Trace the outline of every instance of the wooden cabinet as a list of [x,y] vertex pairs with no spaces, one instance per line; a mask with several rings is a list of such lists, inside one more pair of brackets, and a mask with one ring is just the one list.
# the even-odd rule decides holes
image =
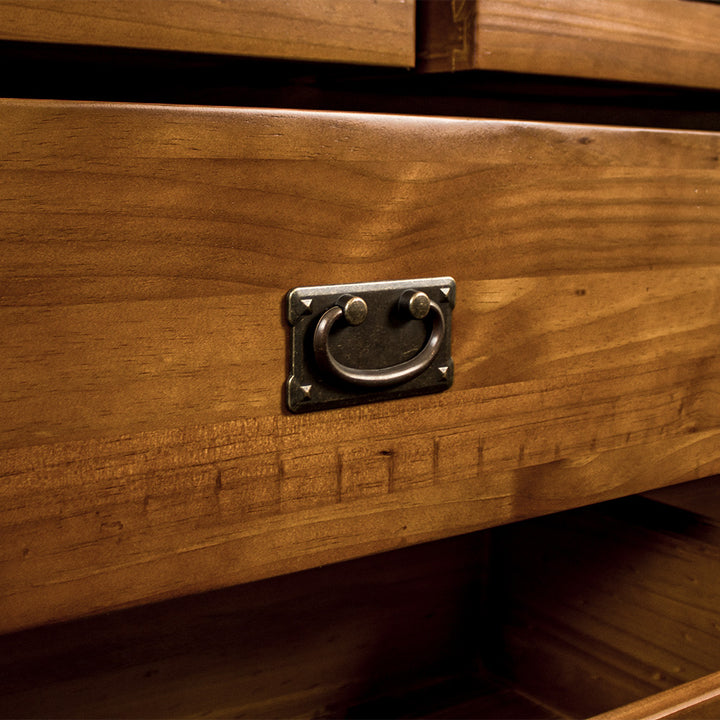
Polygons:
[[[29,87],[26,98],[0,100],[0,537],[0,646],[6,659],[0,709],[5,716],[404,716],[451,712],[490,717],[506,698],[506,718],[593,715],[717,672],[713,607],[695,615],[685,574],[678,577],[686,624],[704,634],[687,668],[650,655],[651,641],[622,644],[635,625],[652,631],[654,585],[624,604],[638,604],[608,650],[612,590],[583,582],[583,562],[619,589],[634,588],[623,565],[634,552],[640,577],[663,560],[668,536],[712,577],[715,572],[716,533],[675,532],[683,512],[666,498],[580,508],[720,473],[718,309],[720,305],[720,137],[718,133],[439,116],[36,98]],[[453,327],[454,386],[444,393],[301,415],[288,413],[282,396],[289,363],[284,297],[292,287],[451,275],[458,285]],[[259,11],[249,3],[137,3],[130,22],[130,4],[104,3],[92,39],[85,22],[101,5],[69,2],[62,7],[0,3],[5,38],[390,64],[389,55],[342,54],[357,45],[321,29],[343,52],[293,50],[294,34],[280,50],[256,51],[204,26]],[[596,625],[558,617],[588,586],[596,593]],[[365,27],[399,12],[405,40],[413,18],[404,2],[374,3]],[[341,4],[329,19],[343,24],[360,3]],[[399,58],[403,53],[372,30],[366,37]],[[600,661],[583,664],[582,684],[567,668],[600,652]],[[681,636],[670,632],[659,641],[671,656]],[[311,11],[312,3],[282,3],[283,12]],[[281,20],[261,23],[266,37],[284,27]],[[604,532],[617,563],[603,563]],[[182,6],[183,32],[167,18]],[[566,604],[553,602],[552,587],[563,587]],[[523,549],[555,548],[551,559]]]

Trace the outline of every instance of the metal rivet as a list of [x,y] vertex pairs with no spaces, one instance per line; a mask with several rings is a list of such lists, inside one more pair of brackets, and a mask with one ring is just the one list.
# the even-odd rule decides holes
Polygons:
[[409,309],[411,314],[417,319],[421,319],[427,316],[430,306],[429,298],[426,293],[420,291],[413,294],[409,301]]
[[403,293],[400,298],[399,303],[401,310],[408,312],[413,317],[417,319],[423,319],[428,315],[430,307],[430,301],[428,295],[421,291],[408,290]]
[[449,367],[447,366],[439,366],[438,370],[441,376],[444,380],[447,380],[448,376]]
[[366,320],[368,309],[365,300],[358,296],[343,296],[338,300],[338,304],[342,307],[345,321],[349,324],[355,326],[362,324]]
[[309,314],[311,311],[313,299],[311,298],[301,298],[300,301],[301,309],[301,313],[304,315]]
[[311,395],[312,386],[311,384],[309,385],[303,385],[299,386],[299,388],[303,396],[303,399],[310,399]]

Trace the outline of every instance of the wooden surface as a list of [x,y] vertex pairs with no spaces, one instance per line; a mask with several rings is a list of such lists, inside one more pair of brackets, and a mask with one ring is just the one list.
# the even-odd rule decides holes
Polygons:
[[[719,676],[664,694],[668,690],[720,671],[720,627],[717,622],[720,599],[720,528],[702,517],[645,499],[634,498],[553,516],[494,531],[495,540],[491,545],[495,575],[488,580],[495,600],[499,652],[486,657],[523,688],[566,712],[571,717],[588,717],[604,711],[614,718],[646,718],[637,708],[646,708],[647,719],[667,716],[651,712],[662,709],[668,717],[686,701],[714,697],[716,705],[720,689]],[[612,714],[614,710],[646,698],[643,704]]]
[[[486,546],[484,537],[473,536],[415,547],[315,570],[159,604],[0,637],[0,718],[163,718],[202,717],[289,718],[348,717],[348,710],[371,698],[413,685],[421,685],[474,670],[474,645],[467,642],[467,632],[483,599]],[[425,696],[424,710],[435,710],[432,697]],[[396,703],[398,712],[411,707],[409,699]]]
[[475,0],[444,2],[424,0],[419,5],[418,36],[418,63],[421,68],[432,71],[476,69],[496,70],[714,88],[720,87],[720,50],[717,39],[720,28],[720,8],[715,4],[682,0],[606,0],[581,4],[575,0]]
[[[710,134],[386,116],[6,101],[0,114],[2,200],[0,204],[0,535],[0,628],[4,631],[257,579],[720,473],[720,414],[715,400],[720,384],[720,247],[715,236],[720,216],[720,137]],[[287,334],[281,310],[285,293],[294,286],[452,274],[459,290],[454,325],[455,386],[447,393],[297,417],[283,411]]]
[[209,0],[0,0],[0,39],[128,47],[244,55],[263,57],[345,62],[408,67],[414,65],[414,0]]
[[674,718],[685,718],[697,720],[716,720],[720,715],[720,672],[718,672],[618,709],[596,716],[592,720],[658,720]]

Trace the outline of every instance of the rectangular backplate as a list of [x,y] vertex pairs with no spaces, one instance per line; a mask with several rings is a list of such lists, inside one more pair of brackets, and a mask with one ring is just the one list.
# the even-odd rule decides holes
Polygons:
[[[295,288],[287,294],[287,319],[291,327],[291,351],[289,376],[286,384],[288,408],[294,412],[304,412],[379,401],[446,390],[453,382],[453,363],[451,355],[451,316],[455,301],[455,283],[451,276],[397,281]],[[334,323],[327,337],[327,346],[335,359],[347,367],[367,369],[388,369],[402,363],[414,362],[435,331],[438,309],[442,316],[444,331],[437,353],[427,367],[415,377],[383,387],[365,387],[340,379],[322,367],[315,355],[313,341],[318,322],[344,296],[361,297],[367,305],[367,318],[360,324],[352,327],[342,316]],[[408,291],[424,292],[434,306],[425,319],[417,319],[398,307],[401,296]]]

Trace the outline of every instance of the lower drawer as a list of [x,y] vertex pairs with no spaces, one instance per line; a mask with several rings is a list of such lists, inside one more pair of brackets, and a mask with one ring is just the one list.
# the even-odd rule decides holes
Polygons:
[[[9,631],[247,582],[575,507],[720,471],[720,243],[720,137],[715,134],[441,118],[4,100],[0,109],[0,480],[0,631]],[[289,349],[282,299],[292,287],[452,275],[458,284],[453,326],[454,386],[444,393],[297,416],[285,410],[283,396]]]
[[629,498],[596,506],[232,588],[0,637],[0,718],[283,717],[540,719],[590,717],[603,712],[602,720],[634,720],[669,717],[717,718],[720,683],[720,527],[716,520],[645,499]]

